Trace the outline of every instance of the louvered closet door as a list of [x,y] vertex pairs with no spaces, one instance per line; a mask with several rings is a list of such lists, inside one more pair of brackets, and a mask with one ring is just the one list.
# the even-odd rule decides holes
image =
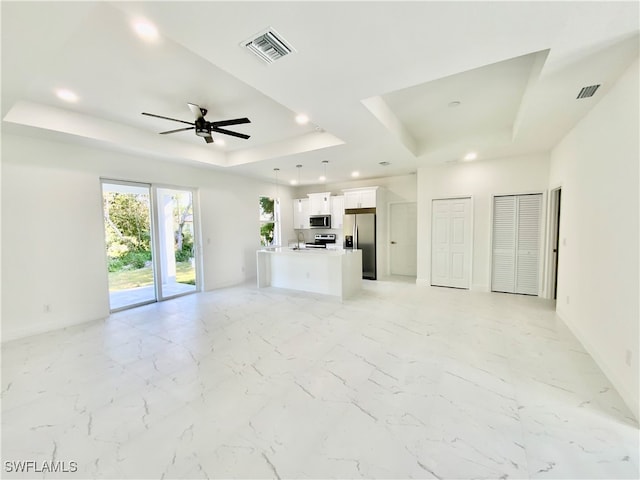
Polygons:
[[493,250],[492,291],[534,295],[538,294],[539,246],[540,232],[541,194],[534,195],[504,196],[494,198]]
[[516,263],[516,278],[515,293],[534,295],[538,294],[539,245],[540,233],[541,194],[536,195],[525,195],[517,197],[518,203],[518,217]]
[[492,291],[515,293],[515,270],[516,222],[516,196],[502,196],[494,198],[493,252],[492,287]]

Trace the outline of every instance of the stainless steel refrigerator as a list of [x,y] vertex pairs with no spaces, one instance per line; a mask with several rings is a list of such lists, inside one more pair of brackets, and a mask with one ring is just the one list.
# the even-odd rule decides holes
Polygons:
[[344,235],[344,246],[348,249],[357,249],[362,250],[362,260],[363,278],[368,279],[375,280],[377,276],[376,259],[376,208],[362,208],[360,209],[345,209],[343,225]]

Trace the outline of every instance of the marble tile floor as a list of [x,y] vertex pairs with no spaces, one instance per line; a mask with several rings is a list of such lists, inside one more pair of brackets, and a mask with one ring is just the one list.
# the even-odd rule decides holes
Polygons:
[[[284,478],[592,479],[639,478],[638,424],[610,383],[554,313],[552,303],[538,298],[427,287],[399,281],[366,282],[362,294],[343,302],[323,296],[243,285],[184,297],[113,314],[107,319],[2,345],[2,478],[98,478],[121,479]],[[6,463],[23,460],[53,465],[77,465],[75,473],[10,473]]]

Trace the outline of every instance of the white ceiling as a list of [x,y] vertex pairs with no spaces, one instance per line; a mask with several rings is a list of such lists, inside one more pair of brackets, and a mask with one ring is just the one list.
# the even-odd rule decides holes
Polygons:
[[[318,183],[327,159],[327,181],[344,181],[357,169],[363,178],[407,174],[422,166],[459,160],[469,151],[477,151],[479,160],[550,150],[593,106],[638,55],[639,2],[221,2],[1,2],[2,27],[2,130],[75,142],[216,168],[273,180],[275,168],[280,168],[279,180],[297,179],[299,163],[302,184]],[[190,131],[160,136],[157,132],[180,128],[181,124],[140,115],[145,112],[191,121],[187,101],[209,109],[208,121],[247,116],[252,123],[228,128],[252,136],[248,141],[222,135],[226,145],[208,144]],[[243,41],[271,26],[296,48],[296,52],[267,66],[240,45]],[[145,42],[136,35],[131,24],[140,18],[153,23],[161,35],[156,42]],[[56,88],[72,89],[80,99],[75,103],[66,103],[55,96]],[[575,100],[582,86],[602,84],[594,98]],[[297,113],[307,113],[312,123],[300,126],[293,120]]]

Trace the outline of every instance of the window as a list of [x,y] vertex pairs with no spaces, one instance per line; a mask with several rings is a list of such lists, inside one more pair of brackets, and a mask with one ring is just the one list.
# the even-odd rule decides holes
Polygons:
[[273,246],[280,245],[280,205],[279,200],[271,197],[261,196],[259,200],[260,240],[261,246]]

